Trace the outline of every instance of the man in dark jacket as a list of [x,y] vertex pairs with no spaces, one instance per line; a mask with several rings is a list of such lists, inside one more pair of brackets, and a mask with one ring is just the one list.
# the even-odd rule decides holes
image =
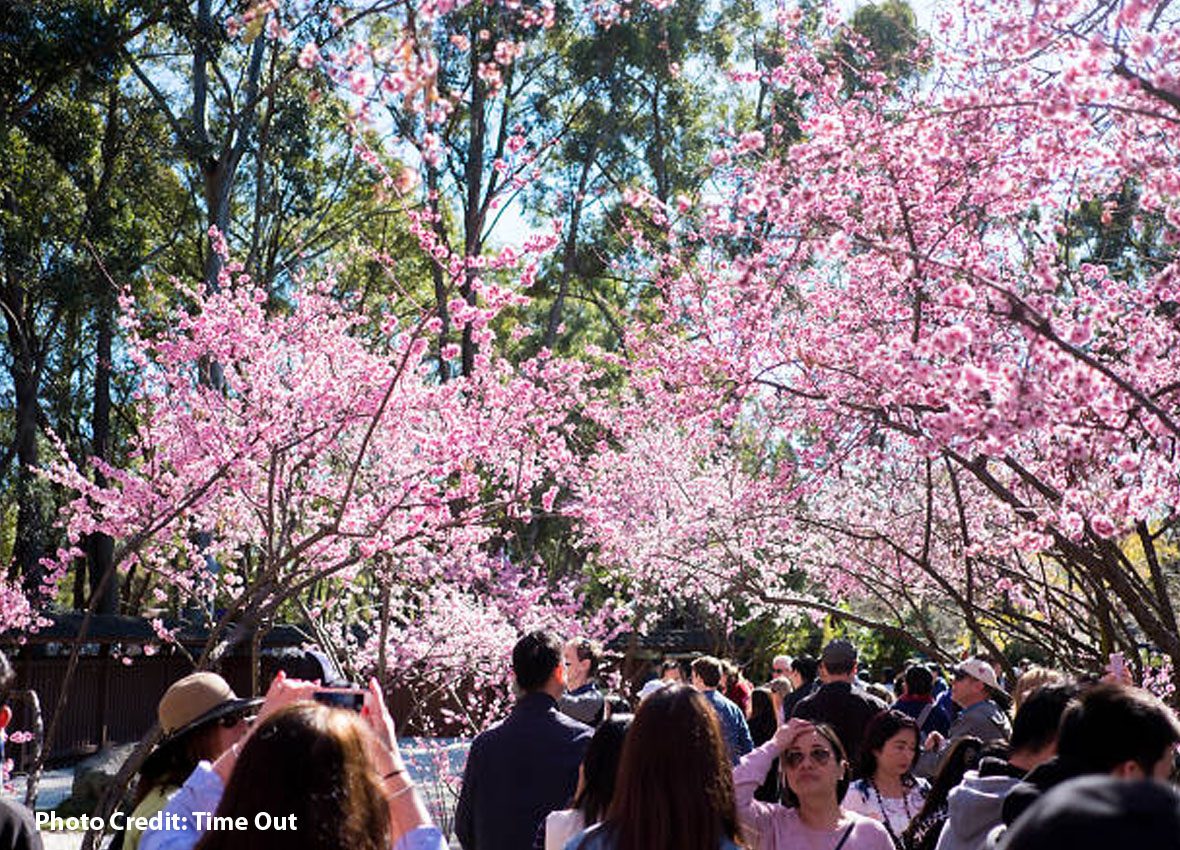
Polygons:
[[455,818],[455,832],[464,850],[530,850],[540,822],[550,811],[565,807],[575,790],[579,768],[593,730],[558,711],[557,702],[566,688],[562,641],[554,632],[536,631],[522,637],[513,648],[513,672],[522,694],[508,717],[476,736],[469,752]]
[[815,693],[799,702],[794,709],[793,717],[830,725],[836,732],[847,754],[850,764],[857,764],[860,743],[869,720],[887,707],[883,701],[869,694],[856,681],[858,652],[851,642],[837,638],[824,647],[819,664],[819,677],[822,684]]
[[564,655],[566,674],[566,692],[558,699],[558,710],[570,717],[592,727],[600,724],[604,713],[605,695],[599,687],[596,679],[603,656],[602,646],[598,642],[583,638],[576,638],[565,644]]
[[1004,823],[1011,824],[1047,790],[1074,777],[1090,774],[1106,774],[1121,779],[1153,779],[1166,782],[1174,766],[1175,748],[1180,741],[1180,721],[1171,709],[1147,691],[1114,683],[1094,686],[1066,711],[1061,722],[1056,756],[1034,769],[1005,798],[1002,811]]

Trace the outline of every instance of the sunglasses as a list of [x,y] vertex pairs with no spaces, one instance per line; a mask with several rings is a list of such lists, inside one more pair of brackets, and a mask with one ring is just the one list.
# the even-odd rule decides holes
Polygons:
[[805,753],[803,750],[791,750],[784,754],[783,759],[786,766],[793,769],[799,767],[808,756],[816,765],[821,766],[826,765],[832,758],[834,754],[832,750],[819,746],[815,746]]
[[778,673],[788,673],[790,669],[779,667],[773,668],[773,672]]
[[253,721],[253,717],[245,714],[235,714],[220,718],[219,722],[222,727],[227,728],[233,728],[244,722],[248,725]]

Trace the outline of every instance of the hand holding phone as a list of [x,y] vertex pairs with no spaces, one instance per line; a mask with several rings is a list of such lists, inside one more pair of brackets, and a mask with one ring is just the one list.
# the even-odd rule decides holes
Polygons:
[[1129,680],[1124,654],[1121,652],[1113,652],[1109,654],[1109,663],[1108,668],[1112,679],[1116,682],[1128,682]]

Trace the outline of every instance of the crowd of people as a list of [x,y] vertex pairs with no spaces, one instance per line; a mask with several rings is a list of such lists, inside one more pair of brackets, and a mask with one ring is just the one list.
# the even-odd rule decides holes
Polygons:
[[1037,666],[1024,671],[1008,690],[995,665],[982,658],[965,658],[945,673],[916,660],[882,683],[867,682],[858,668],[858,648],[842,638],[826,644],[819,658],[776,656],[770,682],[755,688],[732,662],[703,655],[686,664],[666,660],[628,703],[598,683],[601,649],[587,640],[566,641],[544,631],[527,634],[517,645],[512,661],[521,696],[509,716],[474,738],[456,812],[457,837],[464,850],[682,850],[970,850],[1108,846],[1115,835],[1135,835],[1140,847],[1180,849],[1180,795],[1170,783],[1180,742],[1180,721],[1162,701],[1125,681],[1079,681]]
[[[1029,850],[1044,847],[1089,848],[1121,839],[1143,848],[1180,848],[1180,794],[1174,789],[1180,721],[1160,699],[1114,676],[1082,682],[1044,668],[1029,668],[1008,684],[987,659],[968,657],[944,672],[916,660],[881,684],[865,681],[854,644],[840,638],[827,644],[818,658],[776,656],[770,681],[756,688],[734,663],[709,656],[665,661],[630,699],[601,685],[602,650],[597,643],[536,630],[518,639],[511,656],[518,697],[509,715],[474,738],[468,756],[455,815],[455,835],[463,850]],[[393,722],[377,683],[339,693],[279,673],[264,699],[242,699],[216,673],[198,672],[173,683],[157,707],[162,735],[140,772],[126,829],[116,839],[123,850],[231,850],[248,848],[442,850],[447,846],[399,752]],[[41,840],[27,811],[0,800],[0,850],[38,850]],[[0,653],[0,692],[12,671]]]

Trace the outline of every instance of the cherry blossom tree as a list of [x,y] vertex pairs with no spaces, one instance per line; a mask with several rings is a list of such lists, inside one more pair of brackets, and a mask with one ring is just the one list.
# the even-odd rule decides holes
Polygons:
[[[930,604],[959,611],[976,639],[994,650],[1015,637],[1034,635],[1062,659],[1093,664],[1107,651],[1150,645],[1176,662],[1174,537],[1180,383],[1176,379],[1179,188],[1175,151],[1180,114],[1176,13],[1163,3],[967,3],[940,19],[935,38],[919,47],[911,62],[931,69],[918,81],[895,83],[832,12],[820,31],[798,27],[802,16],[788,9],[778,16],[782,60],[751,82],[790,96],[799,110],[798,141],[780,124],[733,130],[731,143],[714,152],[715,190],[670,209],[638,196],[635,204],[675,220],[669,245],[639,245],[664,300],[665,315],[631,341],[636,373],[654,374],[645,403],[677,411],[689,434],[711,419],[718,440],[754,431],[784,451],[770,474],[799,499],[790,553],[835,599],[855,603],[874,597],[895,627],[908,623],[925,640]],[[660,528],[659,511],[637,495],[629,500],[651,529]],[[747,559],[716,555],[709,562],[734,574]],[[637,461],[649,452],[644,436],[626,447]],[[831,48],[839,42],[858,50],[859,62]],[[1098,210],[1090,228],[1082,227],[1085,210]]]

